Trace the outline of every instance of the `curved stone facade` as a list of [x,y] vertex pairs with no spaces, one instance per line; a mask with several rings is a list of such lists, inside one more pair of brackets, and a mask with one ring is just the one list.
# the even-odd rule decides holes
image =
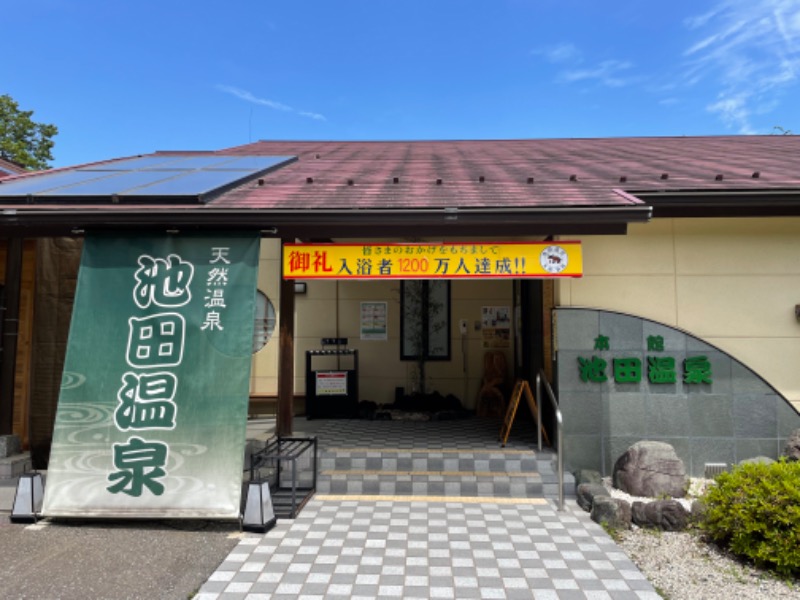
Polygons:
[[788,401],[750,369],[724,352],[683,331],[640,317],[596,309],[560,308],[556,311],[557,391],[564,422],[564,457],[567,470],[590,468],[609,475],[617,457],[635,442],[646,439],[670,443],[684,462],[690,476],[703,476],[706,463],[733,463],[756,456],[778,457],[790,433],[800,426],[800,415]]

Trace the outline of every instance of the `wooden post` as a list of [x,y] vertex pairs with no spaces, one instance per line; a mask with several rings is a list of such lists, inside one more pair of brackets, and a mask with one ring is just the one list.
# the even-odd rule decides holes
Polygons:
[[[295,293],[294,280],[283,279],[281,274],[279,313],[279,354],[278,377],[278,399],[276,415],[276,433],[280,436],[290,436],[293,432],[294,384],[294,328],[295,306]],[[283,244],[294,240],[283,240]]]
[[2,330],[3,334],[2,345],[2,361],[0,365],[0,435],[13,434],[15,376],[19,322],[20,293],[22,273],[23,239],[17,237],[7,238],[6,255],[5,286],[5,304],[2,311]]

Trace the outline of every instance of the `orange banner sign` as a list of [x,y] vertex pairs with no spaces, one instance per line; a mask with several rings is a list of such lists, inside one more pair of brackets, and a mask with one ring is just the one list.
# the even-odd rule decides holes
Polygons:
[[350,243],[308,244],[283,244],[283,279],[473,279],[582,277],[583,269],[581,242],[575,241],[559,242],[493,242],[354,244]]

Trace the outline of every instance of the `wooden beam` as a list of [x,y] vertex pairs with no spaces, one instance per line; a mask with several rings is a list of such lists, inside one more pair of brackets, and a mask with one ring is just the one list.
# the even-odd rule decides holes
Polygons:
[[3,334],[2,345],[2,360],[0,364],[0,434],[4,435],[13,434],[15,376],[19,325],[19,313],[23,250],[23,238],[13,237],[7,240],[6,253],[4,300],[2,330]]
[[[293,432],[294,378],[294,333],[295,299],[294,280],[283,279],[280,272],[281,280],[280,287],[279,320],[278,399],[276,421],[276,433],[280,436],[290,436]],[[281,241],[285,243],[295,241],[291,239]]]

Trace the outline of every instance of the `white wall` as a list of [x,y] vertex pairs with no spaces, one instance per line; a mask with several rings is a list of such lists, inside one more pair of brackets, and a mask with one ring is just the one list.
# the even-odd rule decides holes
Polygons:
[[800,218],[660,219],[647,224],[631,225],[627,236],[588,236],[583,238],[584,278],[558,282],[557,301],[561,306],[586,306],[620,311],[653,319],[685,330],[724,350],[759,374],[796,405],[800,407],[800,323],[795,316],[795,305],[800,304]]
[[[404,387],[409,394],[414,383],[415,362],[400,361],[400,281],[336,281],[308,280],[306,294],[296,296],[295,319],[295,394],[305,394],[305,350],[318,349],[322,337],[348,337],[350,348],[359,349],[359,391],[361,400],[371,400],[380,404],[393,402],[395,387]],[[480,327],[481,311],[482,306],[512,306],[512,283],[508,281],[452,281],[451,286],[451,360],[427,362],[427,390],[458,396],[466,408],[474,409],[483,369],[484,349]],[[276,395],[277,389],[278,342],[277,331],[263,349],[254,355],[251,393],[258,395]],[[276,240],[262,240],[257,287],[270,298],[278,314],[280,283],[280,242]],[[360,305],[361,301],[386,301],[388,305],[388,340],[360,340]],[[459,333],[459,321],[466,318],[469,325],[465,345]],[[509,369],[513,364],[513,338],[505,351]],[[466,373],[463,367],[466,354]],[[342,359],[342,367],[349,365]]]

